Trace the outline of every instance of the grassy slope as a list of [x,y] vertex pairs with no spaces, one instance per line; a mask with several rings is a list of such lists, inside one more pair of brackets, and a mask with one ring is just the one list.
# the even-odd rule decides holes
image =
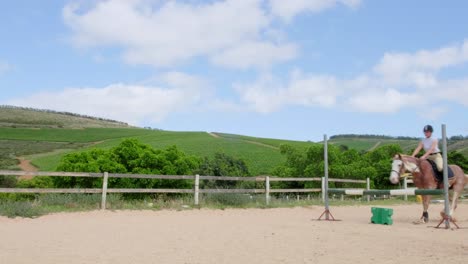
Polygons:
[[371,149],[379,143],[379,147],[380,146],[391,144],[398,144],[402,147],[404,151],[408,151],[417,147],[418,141],[414,140],[402,140],[382,139],[368,138],[370,139],[362,138],[340,138],[336,139],[329,140],[331,144],[340,145],[345,145],[351,148],[355,149],[359,151],[367,151]]
[[56,113],[50,113],[24,109],[4,108],[0,106],[0,127],[10,127],[14,126],[19,127],[54,127],[77,128],[93,127],[98,128],[107,127],[111,128],[124,127],[129,127],[128,125],[121,123],[107,121],[87,118]]
[[311,144],[316,144],[311,142],[297,141],[288,140],[274,139],[264,138],[252,137],[240,135],[231,134],[223,133],[213,133],[223,138],[248,142],[254,142],[268,146],[270,146],[273,148],[278,148],[283,144],[292,145],[290,146],[298,147],[303,148],[301,147],[306,147]]
[[[156,148],[163,148],[172,145],[176,145],[185,152],[192,155],[202,156],[211,156],[218,152],[222,152],[245,160],[254,175],[270,173],[271,169],[275,167],[285,159],[280,153],[278,147],[282,144],[288,144],[305,147],[311,143],[305,142],[281,140],[257,138],[230,135],[225,137],[222,134],[218,139],[204,132],[180,132],[158,131],[139,129],[121,129],[91,128],[79,130],[77,129],[58,129],[44,128],[40,129],[12,128],[0,128],[0,139],[9,140],[17,142],[49,142],[53,141],[62,142],[77,142],[88,145],[83,149],[95,148],[110,148],[119,144],[123,138],[133,137]],[[32,160],[34,165],[38,166],[42,170],[54,170],[62,157],[68,153],[77,150],[71,150],[67,148],[61,149],[54,148],[55,151],[50,153],[35,154],[28,157]]]
[[[373,148],[376,144],[380,142],[379,146],[391,144],[398,144],[402,147],[405,152],[409,151],[417,147],[419,141],[415,140],[395,140],[391,139],[359,138],[339,138],[330,140],[330,144],[341,145],[345,145],[351,148],[355,149],[359,151],[367,151]],[[468,157],[468,140],[462,140],[460,141],[456,141],[448,142],[448,151],[458,151]]]
[[155,131],[142,129],[120,128],[95,128],[73,129],[40,128],[35,129],[27,128],[0,128],[0,139],[17,140],[51,141],[60,142],[93,142],[116,138],[131,137],[150,134]]

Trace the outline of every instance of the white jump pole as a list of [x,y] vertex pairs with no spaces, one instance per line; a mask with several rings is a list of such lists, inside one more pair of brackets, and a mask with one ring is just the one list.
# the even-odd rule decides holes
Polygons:
[[449,191],[448,172],[447,143],[446,126],[444,123],[442,126],[442,132],[443,154],[443,169],[444,191],[444,198],[445,204],[444,202],[445,209],[444,207],[445,215],[447,217],[444,218],[446,230],[450,228],[450,223],[451,217],[450,213],[449,196]]
[[325,220],[330,221],[335,221],[335,220],[329,209],[329,201],[328,188],[329,190],[328,171],[328,141],[326,133],[324,136],[324,183],[322,189],[324,193],[324,196],[325,210],[322,214],[318,219],[319,221],[324,215],[325,217],[324,221]]
[[328,221],[329,217],[329,199],[328,190],[329,186],[328,177],[329,176],[328,169],[328,142],[327,135],[324,135],[324,175],[325,179],[324,183],[325,197],[325,204],[326,218]]

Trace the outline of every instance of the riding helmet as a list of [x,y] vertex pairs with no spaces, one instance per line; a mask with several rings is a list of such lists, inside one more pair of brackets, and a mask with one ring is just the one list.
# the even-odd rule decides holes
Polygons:
[[423,130],[425,132],[429,131],[430,132],[432,133],[433,131],[433,127],[430,125],[426,125]]

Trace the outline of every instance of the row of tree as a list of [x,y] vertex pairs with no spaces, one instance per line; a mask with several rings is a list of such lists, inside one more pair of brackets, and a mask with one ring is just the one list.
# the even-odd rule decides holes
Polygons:
[[[116,147],[109,150],[96,149],[84,152],[68,154],[62,160],[57,169],[60,171],[83,172],[100,172],[142,174],[173,175],[193,175],[195,174],[217,176],[249,176],[250,174],[246,163],[242,160],[220,153],[215,154],[214,157],[208,157],[202,158],[185,154],[175,146],[171,146],[165,149],[156,149],[148,145],[142,143],[135,139],[126,139]],[[193,181],[169,180],[133,179],[131,178],[111,178],[108,186],[118,188],[191,188]],[[102,185],[102,179],[66,177],[54,177],[53,182],[56,187],[80,187],[85,188],[98,187]],[[205,184],[214,184],[212,181]]]
[[[356,138],[375,139],[379,139],[398,140],[420,140],[420,138],[419,137],[399,136],[394,137],[394,136],[381,135],[367,134],[337,134],[339,135],[334,135],[329,138],[332,139],[345,139]],[[465,136],[461,135],[456,135],[448,138],[448,140],[453,141],[465,140],[468,139],[468,135]]]
[[421,139],[417,137],[401,136],[396,136],[398,137],[384,135],[366,134],[337,134],[339,135],[334,135],[329,138],[332,139],[340,139],[357,138],[376,139],[381,139],[400,140],[417,140]]
[[[57,168],[59,171],[80,172],[99,172],[145,174],[176,175],[191,175],[195,174],[217,176],[252,176],[245,161],[219,152],[212,157],[202,158],[186,154],[175,146],[171,146],[164,149],[156,149],[135,139],[126,139],[119,145],[109,150],[95,149],[83,152],[69,154],[64,157]],[[363,179],[371,178],[372,188],[386,189],[392,187],[388,179],[391,168],[391,160],[394,155],[403,151],[399,145],[385,145],[366,153],[361,153],[353,149],[348,149],[338,146],[330,145],[328,150],[329,154],[329,178]],[[286,145],[280,146],[280,151],[285,157],[285,162],[272,169],[272,175],[283,177],[321,177],[324,173],[323,145],[310,145],[307,149],[299,149]],[[194,181],[170,180],[161,180],[126,178],[111,178],[108,185],[113,188],[191,188]],[[88,188],[98,188],[103,185],[101,178],[51,177],[49,181],[54,187],[67,188],[73,187]],[[205,188],[263,187],[256,183],[214,181],[202,181]],[[276,182],[271,187],[276,188],[320,188],[320,182]],[[449,157],[449,163],[459,165],[468,172],[468,159],[463,155],[457,152],[450,152]],[[353,185],[342,183],[336,183],[334,187],[350,187]]]

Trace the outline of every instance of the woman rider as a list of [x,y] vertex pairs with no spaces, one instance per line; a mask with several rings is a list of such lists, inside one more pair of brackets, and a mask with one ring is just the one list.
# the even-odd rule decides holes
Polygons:
[[426,125],[423,130],[425,135],[425,138],[420,142],[418,146],[415,150],[412,155],[414,158],[424,147],[425,153],[421,158],[422,159],[429,159],[435,162],[436,165],[438,170],[441,171],[443,170],[443,161],[438,144],[438,139],[434,138],[432,138],[433,128],[431,125]]

